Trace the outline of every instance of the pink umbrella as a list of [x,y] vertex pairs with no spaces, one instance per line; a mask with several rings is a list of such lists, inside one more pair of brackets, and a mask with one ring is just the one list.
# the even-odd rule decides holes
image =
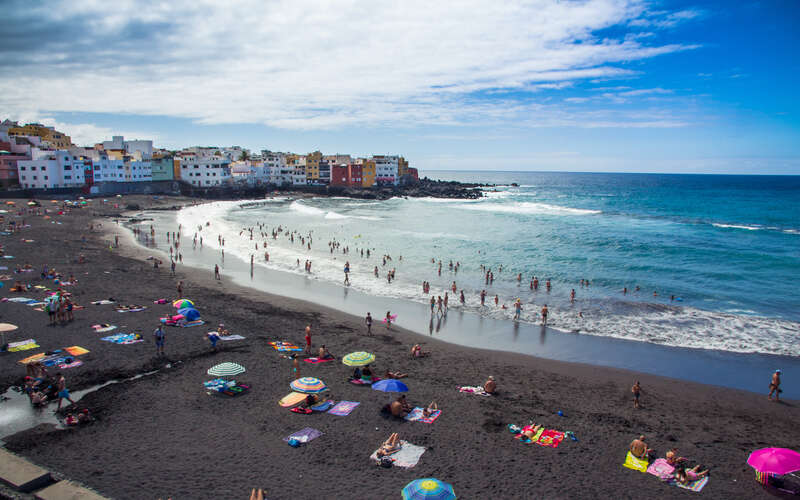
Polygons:
[[747,463],[759,472],[781,475],[788,474],[800,470],[800,453],[784,448],[764,448],[752,452],[748,458]]

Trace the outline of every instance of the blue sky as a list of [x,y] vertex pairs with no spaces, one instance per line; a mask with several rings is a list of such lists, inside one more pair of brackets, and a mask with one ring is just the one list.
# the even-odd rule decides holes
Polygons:
[[102,2],[86,0],[55,2],[33,7],[23,0],[5,1],[0,27],[0,117],[54,124],[85,145],[123,134],[131,138],[153,138],[157,146],[175,148],[197,145],[239,145],[253,149],[360,154],[399,153],[420,169],[477,169],[800,174],[800,100],[793,94],[800,72],[799,2],[792,0],[761,2],[685,2],[618,0],[436,3],[383,1],[331,3],[294,1],[186,2]]

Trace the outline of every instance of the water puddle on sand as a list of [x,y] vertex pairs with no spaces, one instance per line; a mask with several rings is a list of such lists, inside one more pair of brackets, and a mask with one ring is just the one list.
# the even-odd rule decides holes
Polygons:
[[[26,393],[18,388],[12,387],[3,394],[0,401],[0,444],[3,438],[34,427],[41,424],[51,424],[61,429],[66,428],[55,412],[57,405],[57,400],[51,401],[43,407],[34,407]],[[76,403],[86,395],[109,385],[133,381],[140,378],[158,373],[160,369],[143,373],[125,379],[113,380],[82,390],[71,391],[70,396]],[[70,404],[65,399],[64,405]],[[171,364],[165,367],[170,368]]]

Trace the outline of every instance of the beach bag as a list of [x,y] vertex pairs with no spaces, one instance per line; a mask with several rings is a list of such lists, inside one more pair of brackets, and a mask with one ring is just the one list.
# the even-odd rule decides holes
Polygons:
[[380,458],[378,465],[385,468],[390,468],[393,466],[394,460],[387,456],[385,456]]
[[300,446],[300,441],[294,438],[288,440],[288,442],[289,446],[294,447],[296,448]]

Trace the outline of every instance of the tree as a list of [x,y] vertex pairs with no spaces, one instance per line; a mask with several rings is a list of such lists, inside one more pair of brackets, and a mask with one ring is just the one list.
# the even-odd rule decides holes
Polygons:
[[240,161],[247,161],[249,158],[249,154],[247,150],[242,150],[242,151],[239,158]]

